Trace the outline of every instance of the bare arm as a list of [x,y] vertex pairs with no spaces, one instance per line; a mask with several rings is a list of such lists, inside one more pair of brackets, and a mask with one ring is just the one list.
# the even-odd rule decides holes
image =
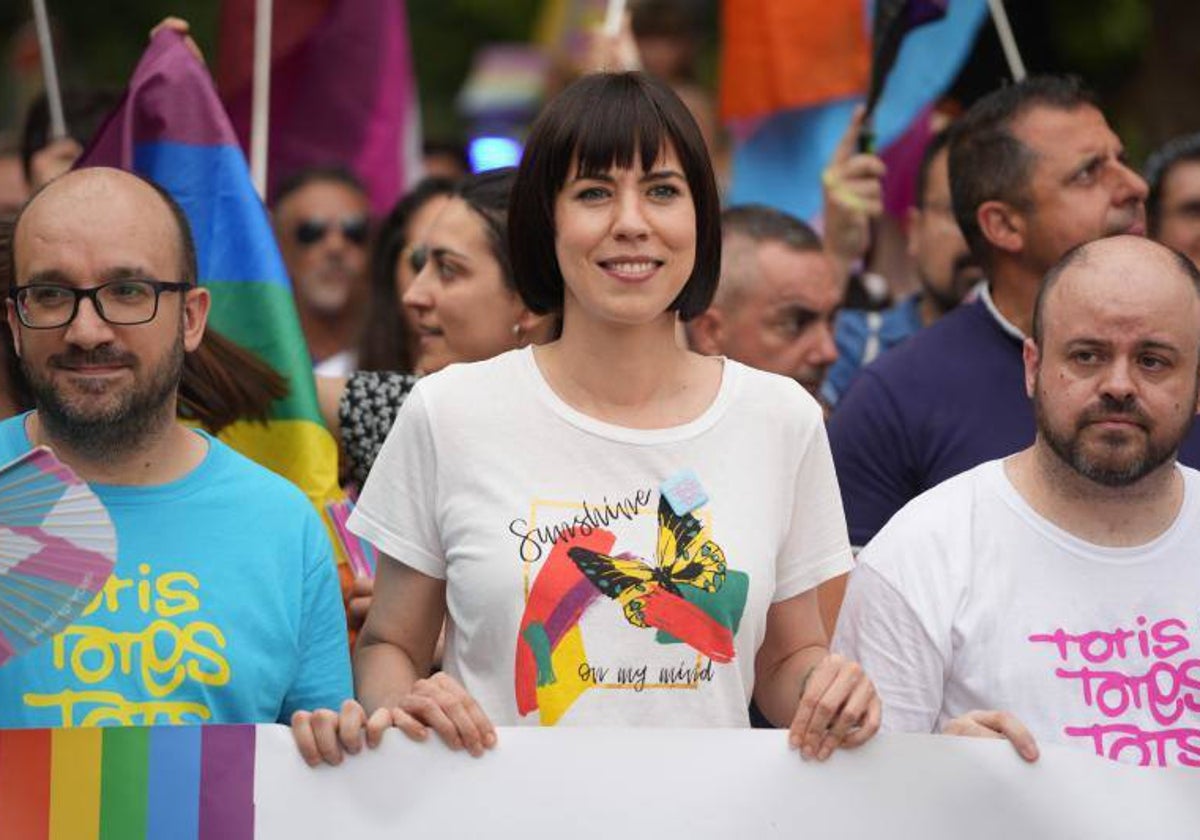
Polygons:
[[384,555],[379,558],[372,604],[360,635],[354,657],[354,666],[356,695],[369,715],[379,708],[397,706],[400,698],[408,694],[416,680],[429,676],[435,648],[445,615],[445,582],[425,575]]
[[815,591],[810,590],[785,601],[772,604],[768,611],[766,635],[756,657],[755,701],[762,712],[775,726],[787,727],[794,717],[801,694],[801,687],[805,676],[828,652],[828,639],[821,622]]
[[774,725],[790,727],[789,742],[809,758],[825,759],[840,745],[851,747],[865,743],[878,729],[881,709],[874,687],[858,665],[828,652],[828,638],[824,628],[816,590],[811,590],[772,605],[768,611],[766,636],[756,658],[755,700],[761,711]]
[[846,590],[849,573],[844,573],[821,583],[817,588],[817,592],[823,625],[828,638],[832,638]]
[[451,749],[465,749],[476,757],[496,744],[496,731],[482,709],[457,681],[443,673],[429,676],[445,615],[445,582],[423,574],[382,554],[378,563],[373,600],[354,654],[357,701],[347,701],[339,712],[324,710],[297,712],[292,721],[293,733],[300,753],[310,765],[342,762],[343,751],[353,754],[361,751],[364,731],[368,748],[379,745],[384,731],[393,725],[414,739],[423,740],[432,728]]
[[341,439],[341,430],[339,414],[339,405],[342,397],[345,393],[348,381],[346,377],[338,377],[316,376],[315,381],[319,408],[323,422],[339,444]]

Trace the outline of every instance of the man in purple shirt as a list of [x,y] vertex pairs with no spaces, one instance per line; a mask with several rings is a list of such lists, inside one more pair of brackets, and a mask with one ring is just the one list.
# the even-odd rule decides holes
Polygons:
[[[1145,182],[1126,165],[1122,144],[1077,78],[1036,77],[994,92],[976,103],[956,125],[950,143],[950,175],[954,216],[990,280],[977,299],[960,307],[863,370],[833,414],[829,432],[853,545],[864,546],[903,504],[942,481],[983,462],[1011,454],[1032,444],[1035,431],[1033,411],[1025,392],[1021,347],[1029,328],[1038,288],[1046,271],[1073,246],[1117,233],[1144,234]],[[1200,434],[1194,431],[1180,449],[1181,462],[1200,465]]]

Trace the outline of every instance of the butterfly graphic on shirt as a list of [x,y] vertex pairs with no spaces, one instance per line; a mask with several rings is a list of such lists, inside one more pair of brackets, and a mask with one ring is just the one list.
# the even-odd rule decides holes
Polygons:
[[709,593],[716,593],[726,580],[726,560],[723,550],[711,538],[709,528],[689,513],[676,514],[665,497],[660,497],[657,520],[658,530],[655,566],[631,555],[611,556],[580,547],[572,547],[567,554],[578,568],[601,593],[621,604],[626,618],[633,626],[648,627],[644,612],[647,598],[661,589],[680,597],[680,587],[687,586]]

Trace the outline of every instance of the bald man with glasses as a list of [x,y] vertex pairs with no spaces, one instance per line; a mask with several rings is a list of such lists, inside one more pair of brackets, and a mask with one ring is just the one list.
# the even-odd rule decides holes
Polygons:
[[116,527],[119,547],[115,571],[82,618],[49,643],[0,667],[0,727],[47,727],[112,724],[287,722],[294,710],[341,703],[351,692],[346,632],[330,544],[316,512],[297,487],[237,454],[216,439],[175,420],[184,356],[199,347],[210,308],[209,292],[197,284],[197,261],[186,218],[171,198],[156,186],[119,170],[98,168],[73,171],[52,182],[27,203],[16,219],[7,274],[14,281],[7,302],[7,318],[36,409],[0,423],[0,464],[38,445],[47,445],[97,491]]

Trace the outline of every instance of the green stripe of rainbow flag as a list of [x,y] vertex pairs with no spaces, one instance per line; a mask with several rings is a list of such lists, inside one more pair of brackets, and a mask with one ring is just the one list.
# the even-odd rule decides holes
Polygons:
[[337,446],[321,419],[312,376],[312,365],[291,296],[290,283],[264,207],[253,189],[246,162],[206,67],[189,51],[178,32],[164,30],[155,35],[133,74],[122,105],[108,118],[81,159],[80,165],[106,165],[132,170],[159,183],[173,195],[187,215],[197,250],[201,282],[212,290],[214,305],[209,325],[256,352],[290,381],[291,395],[273,405],[269,424],[238,422],[222,431],[221,438],[239,451],[296,483],[321,511],[343,497],[337,482]]
[[0,730],[0,837],[33,840],[246,840],[254,836],[254,788],[255,726],[183,726]]

